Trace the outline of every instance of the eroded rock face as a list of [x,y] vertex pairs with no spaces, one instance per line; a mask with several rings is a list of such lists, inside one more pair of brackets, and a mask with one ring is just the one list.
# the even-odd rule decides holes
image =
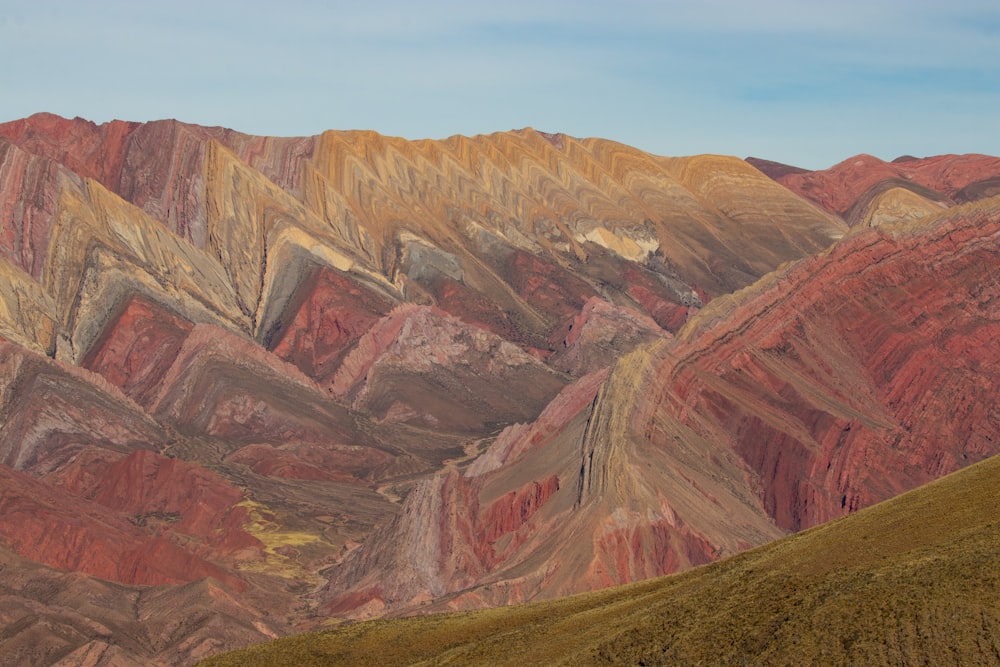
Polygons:
[[246,600],[240,600],[216,581],[204,579],[185,585],[129,586],[98,579],[76,572],[61,572],[19,557],[0,546],[0,563],[5,575],[0,582],[0,595],[4,601],[0,619],[6,631],[0,644],[5,663],[23,665],[69,664],[74,665],[162,665],[189,664],[230,646],[266,641],[285,631],[285,626],[276,618],[262,613]]
[[0,173],[5,174],[0,181],[0,239],[0,254],[36,279],[40,279],[48,247],[56,205],[59,178],[76,179],[76,175],[54,162],[32,154],[0,138]]
[[219,127],[201,127],[170,120],[142,123],[115,121],[100,125],[78,118],[69,120],[50,114],[37,114],[32,117],[0,125],[0,135],[35,155],[62,163],[69,170],[85,178],[91,178],[168,226],[178,235],[202,247],[207,239],[207,215],[204,197],[204,166],[208,143],[217,140],[271,180],[291,191],[298,190],[302,161],[313,152],[313,138],[285,138],[253,137]]
[[149,405],[154,399],[166,372],[175,361],[187,336],[195,325],[140,296],[134,296],[124,304],[120,313],[109,322],[110,326],[95,343],[83,360],[81,365],[98,373],[142,405]]
[[[713,178],[611,142],[569,138],[555,145],[533,130],[435,142],[408,142],[363,132],[326,133],[320,137],[291,139],[252,137],[221,128],[205,128],[172,121],[96,124],[42,114],[0,126],[0,134],[16,149],[8,187],[18,190],[52,180],[56,171],[95,181],[89,188],[111,192],[218,260],[228,280],[231,293],[207,299],[218,308],[225,304],[230,322],[260,340],[271,340],[274,322],[289,322],[285,301],[297,292],[300,268],[283,260],[292,257],[385,281],[381,288],[391,299],[430,300],[452,313],[525,346],[543,349],[553,330],[593,295],[630,302],[671,330],[682,324],[693,293],[707,298],[743,286],[780,263],[821,249],[843,234],[841,224],[764,180],[738,160],[712,162]],[[58,192],[47,186],[35,191],[18,221],[30,234],[15,233],[11,252],[30,265],[29,273],[40,275],[48,222],[55,215]],[[768,200],[767,215],[797,241],[777,244],[764,226],[748,237],[745,227],[760,211],[741,207],[748,191]],[[726,239],[742,238],[742,256],[735,255]],[[39,237],[26,245],[15,239]]]
[[22,473],[6,468],[0,468],[3,479],[0,503],[0,530],[7,545],[20,556],[60,569],[77,571],[101,578],[124,583],[149,585],[187,582],[211,576],[237,591],[245,588],[245,583],[223,569],[177,545],[165,535],[152,534],[98,503],[81,503],[80,498],[53,488]]
[[140,407],[98,376],[73,366],[46,358],[13,344],[3,342],[0,346],[0,464],[42,476],[60,469],[87,447],[95,447],[115,455],[125,455],[138,448],[157,448],[165,446],[167,437],[162,427],[142,411]]
[[9,473],[1,517],[7,542],[18,554],[54,566],[132,584],[177,583],[212,575],[231,587],[244,588],[241,578],[211,562],[246,547],[249,558],[260,544],[242,529],[247,514],[237,507],[244,493],[203,468],[150,451],[168,449],[171,443],[165,429],[122,393],[95,375],[6,344],[0,353],[4,368],[2,383],[4,422],[2,434],[5,469]]
[[1000,207],[995,199],[964,207],[917,224],[852,236],[825,255],[809,260],[755,287],[746,297],[704,310],[661,365],[662,389],[648,396],[706,437],[729,444],[755,472],[765,507],[779,525],[796,531],[879,501],[996,452],[997,423],[990,416],[997,381],[995,341],[998,313],[993,292]]
[[300,294],[296,299],[296,307],[287,309],[292,319],[270,332],[271,348],[276,355],[293,363],[304,372],[321,383],[329,382],[347,353],[367,331],[396,305],[394,301],[349,277],[332,270],[319,270],[299,285]]
[[[910,224],[940,208],[992,193],[990,159],[899,162],[887,182],[845,177],[855,216],[880,230],[850,237],[831,252],[749,288],[780,265],[821,252],[844,235],[848,225],[733,157],[659,158],[613,142],[523,131],[415,142],[364,132],[330,132],[309,139],[256,137],[172,121],[103,124],[40,115],[0,126],[0,538],[5,590],[0,653],[29,650],[75,661],[184,662],[245,642],[316,625],[326,617],[494,605],[580,591],[684,569],[873,502],[991,452],[992,352],[992,285],[994,212],[987,206],[918,228]],[[53,596],[29,598],[39,581]],[[814,177],[816,193],[834,185]]]
[[221,477],[199,466],[174,458],[169,458],[148,450],[137,451],[107,466],[99,477],[92,477],[88,482],[69,489],[78,496],[86,497],[103,506],[129,515],[131,521],[141,526],[158,521],[169,525],[169,531],[183,534],[203,541],[206,548],[226,554],[242,549],[252,550],[261,546],[260,542],[244,531],[243,527],[247,520],[247,510],[239,505],[244,493]]
[[577,377],[607,366],[624,352],[630,351],[640,345],[660,338],[669,337],[668,333],[649,318],[627,308],[616,307],[600,299],[591,298],[569,325],[560,349],[549,360],[551,365]]
[[453,472],[419,484],[410,494],[399,517],[336,568],[323,596],[330,614],[358,616],[442,608],[472,608],[567,594],[677,571],[855,511],[1000,451],[1000,422],[993,418],[999,378],[1000,295],[995,288],[1000,238],[1000,200],[962,207],[916,224],[889,226],[854,235],[824,254],[789,267],[735,296],[719,298],[698,314],[676,338],[661,338],[620,359],[611,373],[589,374],[564,390],[533,424],[510,427],[460,476]]
[[323,609],[336,616],[351,617],[441,609],[467,609],[560,596],[677,571],[774,538],[781,534],[748,487],[734,488],[733,480],[745,480],[746,468],[734,453],[718,453],[707,440],[679,451],[656,448],[635,433],[630,413],[635,392],[651,369],[648,352],[638,352],[623,359],[609,377],[607,369],[586,376],[564,389],[534,424],[510,427],[460,476],[453,472],[421,483],[408,495],[401,514],[337,566],[323,595]]
[[330,391],[351,401],[352,406],[385,421],[420,423],[448,430],[482,430],[490,423],[501,423],[527,419],[537,414],[565,383],[563,377],[517,346],[491,333],[469,325],[434,308],[408,305],[398,308],[372,328],[345,359],[332,381]]

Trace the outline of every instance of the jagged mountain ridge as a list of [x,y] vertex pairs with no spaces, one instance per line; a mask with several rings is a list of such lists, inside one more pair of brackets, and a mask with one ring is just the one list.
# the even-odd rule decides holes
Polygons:
[[[621,386],[651,382],[647,372],[618,370],[606,381],[608,365],[640,344],[661,340],[635,356],[650,365],[696,310],[791,260],[812,256],[844,234],[846,226],[733,157],[660,158],[611,142],[524,131],[414,143],[365,132],[329,132],[314,138],[270,139],[172,122],[97,124],[42,115],[0,126],[3,253],[0,329],[5,345],[3,451],[14,478],[49,486],[62,501],[48,504],[67,538],[56,544],[16,533],[13,515],[0,517],[9,544],[45,563],[141,586],[213,574],[233,594],[264,602],[274,613],[254,626],[261,638],[319,621],[318,608],[352,616],[462,594],[455,605],[476,606],[571,590],[577,572],[589,586],[603,586],[689,566],[782,534],[756,490],[708,478],[691,459],[678,464],[654,449],[643,451],[663,469],[647,478],[636,474],[634,450],[602,447],[631,428]],[[372,550],[373,530],[392,535],[411,502],[434,497],[434,473],[468,517],[443,533],[470,558],[453,560],[445,577],[434,560],[416,559],[441,586],[401,576],[397,603],[370,589],[342,601],[301,602],[306,592],[328,588],[334,566]],[[523,539],[533,522],[579,503],[589,509],[564,535],[586,541],[598,527],[605,538],[596,558],[557,563],[552,582],[532,574],[555,542]],[[97,518],[135,541],[139,561],[119,573],[80,556],[100,543],[86,537]],[[706,488],[719,507],[717,523],[694,528],[686,513],[704,502]],[[578,489],[580,441],[593,449],[593,477]],[[690,482],[694,470],[702,490],[667,499],[651,491]],[[736,453],[719,462],[726,476],[754,475]],[[640,481],[604,501],[602,492],[621,472]],[[482,594],[482,576],[517,582],[504,593]],[[534,449],[547,439],[559,444],[538,455]]]
[[[734,158],[660,159],[612,142],[544,136],[532,130],[470,138],[413,142],[357,132],[329,132],[311,140],[272,140],[167,121],[145,124],[94,124],[38,115],[0,127],[0,134],[35,157],[18,159],[46,166],[17,167],[37,175],[65,168],[95,180],[216,259],[235,294],[212,294],[209,303],[243,312],[234,324],[260,339],[269,336],[299,273],[311,264],[369,279],[398,299],[427,300],[465,310],[466,320],[507,334],[528,337],[544,350],[550,332],[596,293],[647,312],[673,329],[683,321],[674,311],[698,304],[702,299],[746,285],[781,262],[819,250],[842,233],[841,224],[776,187],[767,193],[775,199],[767,216],[744,203],[757,190],[774,186]],[[18,266],[38,274],[53,220],[50,205],[34,212],[31,245],[22,244]],[[298,258],[270,272],[264,262],[263,247],[277,261]],[[32,190],[46,190],[45,182],[29,182]],[[747,243],[751,232],[763,237]]]

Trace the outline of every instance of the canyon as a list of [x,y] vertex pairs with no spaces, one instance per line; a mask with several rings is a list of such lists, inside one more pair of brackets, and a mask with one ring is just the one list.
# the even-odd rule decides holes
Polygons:
[[883,161],[860,155],[823,172],[725,156],[660,157],[615,142],[525,130],[415,142],[356,130],[296,138],[259,137],[172,121],[96,123],[41,114],[0,125],[0,557],[5,577],[0,653],[20,664],[175,664],[338,621],[505,605],[624,584],[705,564],[862,509],[1000,452],[1000,335],[1000,159],[974,155]]

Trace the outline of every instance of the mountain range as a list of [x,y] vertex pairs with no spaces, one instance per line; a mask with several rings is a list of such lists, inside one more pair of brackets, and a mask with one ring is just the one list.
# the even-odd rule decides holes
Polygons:
[[868,507],[998,453],[1000,159],[979,155],[900,158],[890,164],[862,155],[818,173],[753,158],[655,156],[614,142],[524,130],[432,142],[337,130],[305,138],[259,137],[172,121],[95,123],[43,114],[0,125],[0,560],[4,572],[0,656],[2,664],[176,664],[342,620],[491,607],[601,589],[706,564]]

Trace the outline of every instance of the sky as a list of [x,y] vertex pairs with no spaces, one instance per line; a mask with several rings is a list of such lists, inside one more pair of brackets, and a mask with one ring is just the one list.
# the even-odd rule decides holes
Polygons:
[[317,134],[327,129],[368,129],[412,139],[470,135],[521,128],[613,139],[663,156],[708,153],[763,157],[815,170],[862,152],[883,158],[974,152],[1000,155],[1000,4],[997,0],[786,0],[670,2],[509,0],[505,2],[387,1],[160,1],[0,0],[0,123],[43,111],[95,121],[175,119],[205,125],[221,125],[252,134],[293,136]]

